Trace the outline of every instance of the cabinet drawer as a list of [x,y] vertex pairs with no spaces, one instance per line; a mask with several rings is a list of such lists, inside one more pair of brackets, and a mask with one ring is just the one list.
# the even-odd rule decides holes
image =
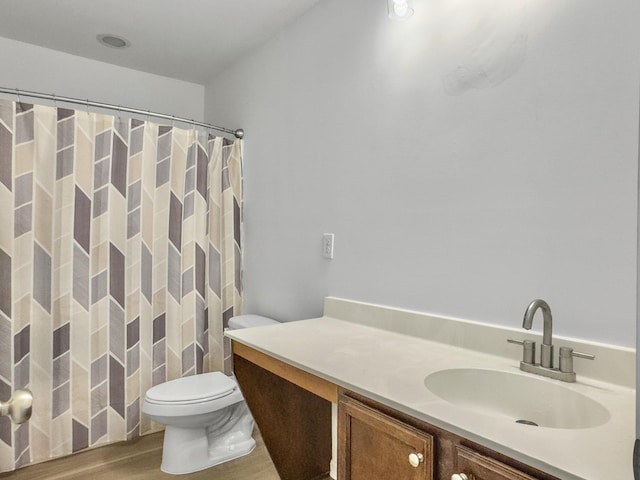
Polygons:
[[339,404],[339,480],[433,480],[434,471],[433,448],[433,437],[348,397],[341,397]]
[[456,473],[465,473],[470,480],[538,480],[538,479],[492,458],[483,455],[462,445],[456,445]]

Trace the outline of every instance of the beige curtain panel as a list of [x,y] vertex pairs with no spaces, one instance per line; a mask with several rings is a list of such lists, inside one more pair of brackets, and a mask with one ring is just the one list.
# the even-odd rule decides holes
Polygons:
[[141,401],[147,388],[170,379],[225,368],[225,348],[222,335],[226,320],[241,310],[241,247],[242,173],[241,142],[211,136],[206,133],[96,113],[0,100],[0,377],[0,400],[7,400],[15,389],[29,388],[35,397],[31,421],[18,426],[0,416],[0,472],[103,444],[130,439],[157,429],[141,413]]

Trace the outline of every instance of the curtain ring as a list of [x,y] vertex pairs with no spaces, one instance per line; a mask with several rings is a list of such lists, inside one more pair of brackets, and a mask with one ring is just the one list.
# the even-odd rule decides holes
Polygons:
[[52,94],[52,98],[54,106],[54,108],[58,108],[57,103],[56,95],[54,94]]
[[147,110],[147,114],[146,121],[149,122],[150,120],[150,110]]
[[86,104],[85,102],[86,108],[86,113],[89,114],[90,114],[90,110],[89,109],[90,105],[89,103],[89,99],[86,99]]
[[16,94],[17,98],[19,104],[22,104],[20,93],[19,89],[18,88],[14,89],[16,90]]

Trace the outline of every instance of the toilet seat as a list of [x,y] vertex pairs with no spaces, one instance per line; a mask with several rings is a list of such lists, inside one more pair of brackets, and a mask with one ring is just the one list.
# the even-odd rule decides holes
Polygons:
[[148,390],[143,400],[142,411],[147,414],[162,417],[180,417],[207,414],[244,400],[235,380],[220,372],[212,372],[188,377],[184,377],[157,385]]
[[237,388],[237,384],[230,378],[220,372],[213,372],[191,376],[176,379],[154,386],[147,391],[145,398],[146,401],[157,405],[166,405],[179,404],[183,405],[203,403],[222,398],[234,392]]

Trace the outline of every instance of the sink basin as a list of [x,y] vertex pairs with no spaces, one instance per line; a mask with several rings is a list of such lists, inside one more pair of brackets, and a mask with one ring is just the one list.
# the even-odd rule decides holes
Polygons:
[[521,374],[492,370],[465,368],[438,371],[426,377],[424,383],[427,389],[445,401],[476,412],[527,425],[561,429],[577,429],[592,428],[606,423],[610,417],[609,411],[599,403],[584,395],[554,382]]

